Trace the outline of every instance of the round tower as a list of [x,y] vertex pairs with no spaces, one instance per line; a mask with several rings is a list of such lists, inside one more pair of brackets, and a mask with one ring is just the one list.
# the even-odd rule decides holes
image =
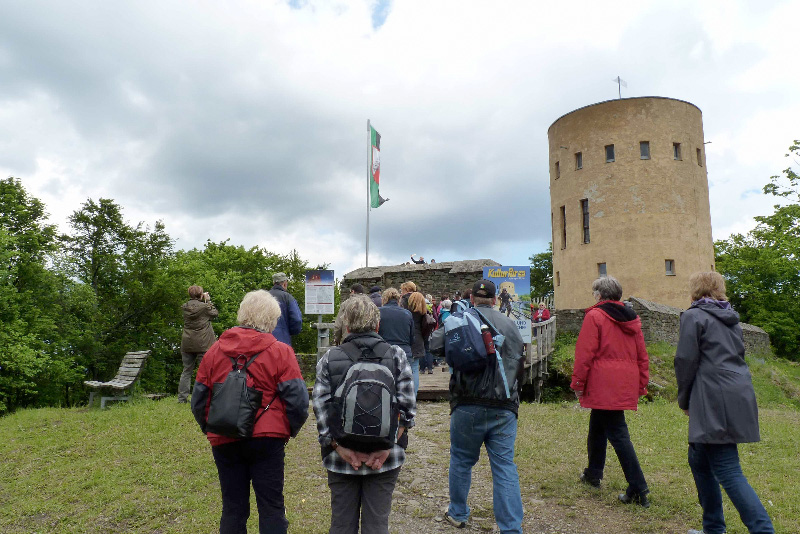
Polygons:
[[548,129],[555,302],[556,309],[584,308],[594,304],[590,284],[599,276],[612,275],[621,281],[625,298],[632,296],[677,307],[688,307],[688,280],[692,272],[714,270],[714,258],[701,110],[693,104],[675,99],[656,97],[642,97],[607,101],[577,109],[558,118]]

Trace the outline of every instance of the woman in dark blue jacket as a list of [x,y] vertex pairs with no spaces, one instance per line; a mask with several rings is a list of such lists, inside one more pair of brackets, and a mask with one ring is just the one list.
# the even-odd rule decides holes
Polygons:
[[750,533],[774,533],[773,525],[762,503],[742,472],[739,461],[737,444],[760,441],[756,399],[750,373],[744,358],[745,347],[738,314],[731,307],[725,295],[725,284],[721,274],[714,272],[701,272],[690,276],[692,306],[681,315],[679,341],[674,363],[678,385],[678,405],[689,417],[689,461],[703,511],[703,534],[720,534],[726,531],[720,484],[724,489]]

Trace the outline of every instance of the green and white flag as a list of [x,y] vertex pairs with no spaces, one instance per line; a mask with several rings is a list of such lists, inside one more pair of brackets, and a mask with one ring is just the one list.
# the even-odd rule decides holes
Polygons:
[[371,152],[370,165],[369,174],[370,172],[370,205],[373,209],[379,207],[388,200],[381,197],[379,193],[380,175],[380,145],[381,135],[370,125]]

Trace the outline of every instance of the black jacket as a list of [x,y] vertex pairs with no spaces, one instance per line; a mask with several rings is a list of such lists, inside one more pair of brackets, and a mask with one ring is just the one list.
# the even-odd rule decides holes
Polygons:
[[[460,405],[478,405],[511,410],[516,416],[519,405],[519,381],[524,370],[523,341],[516,324],[505,315],[489,306],[481,305],[476,307],[506,339],[500,351],[504,372],[509,386],[510,396],[506,396],[504,385],[498,364],[487,366],[484,371],[475,373],[452,372],[449,385],[451,412]],[[432,335],[430,349],[434,352],[443,353],[445,328],[439,328]]]
[[415,339],[415,330],[411,312],[400,307],[397,300],[391,300],[379,308],[380,316],[380,323],[378,333],[388,344],[400,346],[404,350],[409,361],[412,359],[412,345]]
[[744,342],[738,314],[731,308],[724,309],[710,302],[702,302],[694,304],[681,315],[679,340],[674,363],[678,387],[678,402],[680,409],[689,410],[689,443],[725,444],[759,441],[758,410],[750,373],[744,358]]

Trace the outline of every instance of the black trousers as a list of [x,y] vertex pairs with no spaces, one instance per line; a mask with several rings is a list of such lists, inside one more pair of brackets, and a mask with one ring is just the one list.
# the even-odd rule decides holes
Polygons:
[[389,517],[391,510],[392,496],[400,470],[399,468],[373,475],[346,475],[328,471],[328,484],[331,491],[331,525],[329,534],[358,534],[360,518],[361,534],[388,534]]
[[247,534],[246,524],[250,514],[250,488],[251,482],[255,494],[259,517],[259,534],[287,534],[288,524],[285,513],[283,490],[284,480],[284,455],[285,439],[261,437],[241,440],[212,447],[212,452],[218,471],[222,495],[223,508],[220,523],[220,534]]
[[606,457],[607,443],[610,442],[616,453],[628,484],[627,492],[629,496],[648,493],[648,487],[631,440],[623,410],[604,410],[592,409],[589,422],[589,431],[587,440],[588,458],[588,467],[584,472],[587,478],[599,480],[603,479],[603,473]]

